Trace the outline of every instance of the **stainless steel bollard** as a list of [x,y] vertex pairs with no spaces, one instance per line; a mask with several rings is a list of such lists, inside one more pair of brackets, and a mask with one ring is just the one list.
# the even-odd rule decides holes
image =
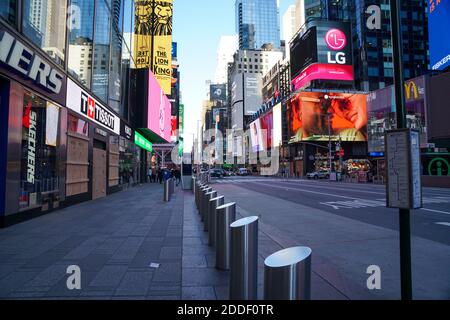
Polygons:
[[192,176],[192,192],[195,196],[196,186],[196,177],[194,176]]
[[201,217],[201,221],[204,221],[205,202],[205,194],[213,190],[212,189],[212,188],[208,186],[205,186],[201,191],[199,200],[200,208],[199,212]]
[[275,253],[266,258],[264,264],[264,300],[310,300],[311,296],[311,258],[312,250],[307,247],[294,247],[282,250]]
[[224,200],[225,200],[224,196],[219,196],[211,199],[210,198],[208,211],[207,215],[208,215],[207,223],[208,221],[209,241],[209,246],[211,246],[215,247],[216,243],[216,208],[224,204]]
[[216,268],[223,270],[230,270],[231,248],[231,231],[230,224],[236,220],[236,203],[228,203],[216,208]]
[[197,181],[197,185],[195,191],[195,200],[198,211],[199,209],[199,196],[201,188],[203,188],[204,185],[199,181]]
[[230,280],[230,300],[257,300],[257,268],[258,246],[258,217],[254,216],[250,217],[247,217],[234,222],[230,225],[231,231],[231,247]]
[[211,190],[211,191],[205,194],[204,203],[203,219],[204,225],[204,231],[208,231],[208,225],[209,205],[209,201],[213,198],[217,197],[217,191]]
[[163,199],[165,202],[169,202],[170,200],[170,186],[168,181],[166,181],[168,180],[164,181],[163,190]]

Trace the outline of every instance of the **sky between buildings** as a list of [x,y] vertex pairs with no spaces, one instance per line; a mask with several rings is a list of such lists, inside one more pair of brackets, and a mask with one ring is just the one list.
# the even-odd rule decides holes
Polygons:
[[[173,41],[178,42],[178,60],[180,65],[181,79],[182,101],[185,106],[185,152],[191,151],[193,136],[197,131],[197,122],[200,118],[202,102],[206,97],[206,90],[205,81],[214,79],[214,74],[216,67],[217,48],[219,43],[220,36],[235,34],[235,0],[174,0]],[[290,4],[295,4],[295,0],[280,0],[280,20]]]

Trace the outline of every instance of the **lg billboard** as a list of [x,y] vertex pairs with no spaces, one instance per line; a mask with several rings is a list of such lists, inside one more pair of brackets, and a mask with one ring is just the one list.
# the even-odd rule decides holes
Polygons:
[[304,33],[299,34],[296,39],[290,45],[292,85],[294,90],[298,90],[307,85],[310,81],[315,80],[353,81],[354,77],[352,55],[352,39],[349,23],[329,21],[309,21],[308,28]]

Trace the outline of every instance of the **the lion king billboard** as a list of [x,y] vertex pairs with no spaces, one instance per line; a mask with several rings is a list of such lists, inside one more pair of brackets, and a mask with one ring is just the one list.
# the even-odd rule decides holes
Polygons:
[[172,53],[172,31],[173,9],[173,4],[172,0],[167,0],[163,1],[157,0],[139,0],[135,2],[135,23],[133,45],[133,52],[135,68],[150,68],[165,94],[171,94]]

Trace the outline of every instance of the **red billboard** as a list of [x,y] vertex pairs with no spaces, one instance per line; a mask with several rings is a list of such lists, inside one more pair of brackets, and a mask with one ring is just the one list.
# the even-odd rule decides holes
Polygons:
[[331,140],[336,141],[367,141],[367,109],[366,94],[354,93],[335,93],[313,92],[301,92],[291,100],[288,109],[288,115],[289,127],[291,136],[290,143],[305,141],[328,141],[331,135]]

